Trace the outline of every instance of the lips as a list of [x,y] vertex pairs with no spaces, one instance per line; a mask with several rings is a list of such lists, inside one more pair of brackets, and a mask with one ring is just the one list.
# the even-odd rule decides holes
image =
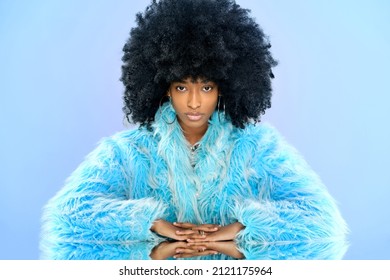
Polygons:
[[189,120],[194,121],[198,121],[202,118],[202,114],[198,113],[186,113],[186,117],[187,116]]

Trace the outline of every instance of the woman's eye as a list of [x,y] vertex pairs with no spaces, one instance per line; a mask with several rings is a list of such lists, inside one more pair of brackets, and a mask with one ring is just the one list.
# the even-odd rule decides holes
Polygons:
[[187,89],[183,86],[177,86],[176,89],[181,92],[185,91]]
[[210,92],[213,88],[210,86],[204,86],[203,89],[203,91],[208,92]]

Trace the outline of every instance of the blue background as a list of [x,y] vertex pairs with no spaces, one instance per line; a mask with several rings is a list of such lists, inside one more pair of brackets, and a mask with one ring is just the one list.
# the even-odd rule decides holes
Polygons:
[[[143,11],[150,1],[60,1],[50,0],[24,1],[0,0],[0,158],[0,259],[35,259],[39,257],[38,245],[42,207],[62,186],[65,180],[101,138],[126,128],[121,110],[123,86],[119,83],[122,47],[135,21],[136,12]],[[390,2],[385,0],[357,1],[302,1],[272,1],[238,0],[239,4],[252,10],[252,14],[270,37],[273,55],[279,60],[279,65],[275,70],[273,106],[263,118],[277,127],[290,143],[296,147],[319,174],[339,204],[342,213],[351,228],[350,240],[351,245],[345,259],[390,259],[390,209],[388,200],[390,196],[390,133],[389,129],[390,75]]]

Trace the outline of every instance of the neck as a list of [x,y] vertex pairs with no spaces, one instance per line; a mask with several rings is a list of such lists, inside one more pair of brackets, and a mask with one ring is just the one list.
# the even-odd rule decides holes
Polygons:
[[199,142],[203,135],[187,135],[185,132],[184,135],[186,139],[192,147],[195,143]]
[[208,126],[204,127],[196,128],[187,128],[182,126],[182,129],[184,136],[191,146],[200,141],[201,138],[203,137],[207,130]]

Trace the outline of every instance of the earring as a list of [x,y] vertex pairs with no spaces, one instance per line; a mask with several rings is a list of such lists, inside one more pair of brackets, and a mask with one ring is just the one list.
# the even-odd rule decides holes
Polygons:
[[169,94],[165,95],[163,95],[159,102],[159,107],[161,110],[162,103],[162,99],[163,101],[164,97],[168,97],[169,102],[171,103],[171,98]]
[[[169,101],[169,102],[171,105],[172,107],[171,96],[169,94],[162,96],[162,98],[160,99],[159,106],[160,111],[161,111],[162,101],[164,97],[168,97]],[[168,122],[164,116],[163,114],[162,117],[162,118],[166,124],[170,125],[174,123],[176,121],[177,117],[176,112],[175,115],[174,119],[170,122]]]
[[[218,98],[217,108],[218,112],[218,118],[219,122],[221,122],[220,117],[220,112],[221,114],[220,107],[220,102],[222,95],[219,95]],[[223,113],[225,113],[225,102],[223,102]]]

